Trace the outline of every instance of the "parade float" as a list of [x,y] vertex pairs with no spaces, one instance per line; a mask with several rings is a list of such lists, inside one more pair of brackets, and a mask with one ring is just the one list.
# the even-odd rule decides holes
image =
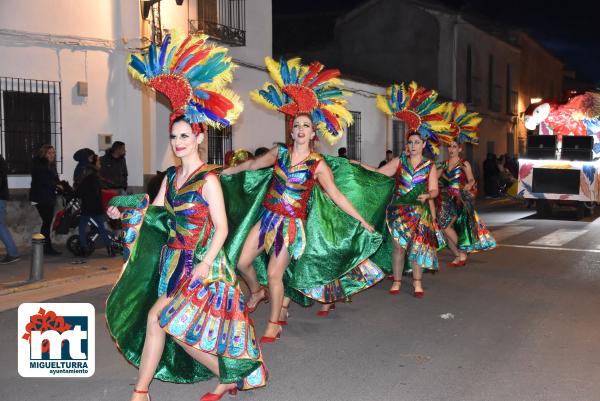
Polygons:
[[534,131],[527,139],[527,156],[519,160],[518,197],[535,200],[538,214],[542,216],[551,215],[556,207],[567,206],[575,208],[580,217],[591,215],[600,201],[600,93],[587,92],[573,97],[561,104],[548,101],[542,101],[531,104],[525,112],[525,125],[528,131]]

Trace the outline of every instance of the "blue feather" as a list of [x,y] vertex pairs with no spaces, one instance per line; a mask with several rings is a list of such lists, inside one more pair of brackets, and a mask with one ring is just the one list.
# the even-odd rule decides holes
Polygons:
[[180,72],[185,66],[195,55],[193,53],[186,56],[186,58],[179,62],[177,67],[174,72],[175,74],[179,74]]
[[287,62],[284,58],[281,58],[280,61],[280,67],[282,79],[284,84],[288,84],[290,82],[289,77],[289,71],[288,67]]
[[[169,52],[168,56],[165,63],[165,66],[169,68],[170,64],[171,64],[173,57],[177,49],[177,46],[173,46]],[[170,70],[167,70],[167,72],[170,72]]]
[[133,55],[131,58],[130,65],[131,67],[141,74],[145,75],[146,67],[142,60],[140,60],[137,56]]
[[209,94],[201,90],[195,90],[194,93],[195,96],[201,99],[203,99],[205,100],[209,98]]
[[163,72],[164,70],[164,64],[165,58],[167,51],[166,51],[168,46],[170,42],[171,37],[169,33],[165,38],[160,50],[159,63],[160,71]]
[[156,45],[157,44],[153,43],[150,45],[148,57],[149,63],[150,73],[151,71],[153,77],[157,74],[157,68],[158,68],[156,60]]

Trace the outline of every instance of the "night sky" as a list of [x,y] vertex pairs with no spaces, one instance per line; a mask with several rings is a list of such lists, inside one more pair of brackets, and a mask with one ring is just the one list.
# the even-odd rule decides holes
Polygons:
[[[439,2],[450,8],[492,19],[497,23],[523,30],[542,43],[545,48],[565,63],[565,69],[577,71],[577,78],[600,85],[600,31],[597,27],[600,13],[588,7],[595,2],[573,1],[555,1],[507,0],[500,2],[496,1],[466,0],[441,0]],[[273,0],[274,23],[274,54],[298,50],[319,48],[322,42],[332,37],[335,19],[367,0]],[[589,8],[581,8],[584,4]]]

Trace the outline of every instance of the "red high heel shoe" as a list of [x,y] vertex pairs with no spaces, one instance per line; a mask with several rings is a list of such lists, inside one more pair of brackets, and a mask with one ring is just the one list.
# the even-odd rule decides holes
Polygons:
[[256,292],[251,292],[251,296],[257,294],[262,291],[263,291],[263,296],[259,299],[257,301],[254,306],[247,305],[247,309],[249,314],[254,312],[257,308],[260,303],[264,301],[265,304],[270,302],[269,301],[268,294],[267,290],[263,287],[259,287],[261,288]]
[[464,260],[460,260],[457,262],[453,261],[448,264],[451,267],[458,267],[465,266],[466,264],[466,259]]
[[147,397],[148,401],[151,401],[151,398],[149,394],[148,390],[140,390],[134,389],[133,392],[137,394],[145,394]]
[[228,390],[220,394],[213,393],[209,392],[203,395],[200,399],[200,401],[218,401],[227,393],[231,396],[236,396],[238,391],[237,387]]
[[272,324],[276,325],[280,327],[280,329],[276,336],[275,337],[265,336],[263,335],[260,340],[261,345],[262,344],[267,343],[272,343],[280,339],[281,334],[282,330],[281,325],[280,326],[279,322],[274,322],[270,320],[269,319],[269,323]]
[[330,311],[335,309],[336,308],[335,303],[333,303],[328,310],[320,310],[317,312],[317,316],[322,317],[327,317]]
[[[288,324],[287,321],[288,320],[278,320],[278,324],[281,326],[284,326]],[[288,306],[282,305],[282,309],[285,309],[286,311],[286,319],[290,318],[289,317],[288,308]]]
[[[400,288],[396,289],[390,289],[389,292],[392,295],[396,295],[400,294]],[[401,280],[395,280],[394,278],[393,283],[397,283],[400,282],[401,284]]]
[[[414,295],[415,297],[420,298],[424,297],[424,290],[417,291],[415,288]],[[420,282],[423,280],[419,279],[413,279],[413,282],[417,281]]]

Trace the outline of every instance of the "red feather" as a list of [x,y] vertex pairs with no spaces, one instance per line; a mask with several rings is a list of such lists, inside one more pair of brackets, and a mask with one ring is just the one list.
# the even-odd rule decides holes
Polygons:
[[191,68],[198,62],[206,57],[210,51],[210,49],[203,49],[200,51],[186,63],[186,66],[182,69],[180,73],[183,74],[189,70]]
[[340,75],[340,71],[337,69],[332,69],[324,71],[323,71],[313,83],[308,86],[311,88],[313,88],[317,86],[321,83],[337,77]]
[[313,62],[309,67],[308,71],[305,77],[302,82],[303,85],[308,85],[311,80],[315,77],[316,77],[318,73],[322,70],[323,66],[323,65],[318,62]]
[[203,100],[204,106],[210,106],[211,111],[215,113],[218,117],[222,118],[226,117],[228,111],[233,108],[233,103],[228,99],[222,95],[214,92],[204,91],[209,94],[209,99]]
[[179,47],[179,48],[175,54],[175,58],[176,57],[182,53],[185,49],[185,48],[189,42],[192,38],[192,37],[190,34],[181,44]]
[[174,66],[178,66],[186,57],[202,46],[200,42],[189,47],[184,53],[179,56],[176,57],[174,62],[173,64]]
[[341,127],[340,126],[337,119],[336,118],[331,112],[326,109],[321,109],[321,110],[329,122],[333,125],[336,131],[339,131]]

